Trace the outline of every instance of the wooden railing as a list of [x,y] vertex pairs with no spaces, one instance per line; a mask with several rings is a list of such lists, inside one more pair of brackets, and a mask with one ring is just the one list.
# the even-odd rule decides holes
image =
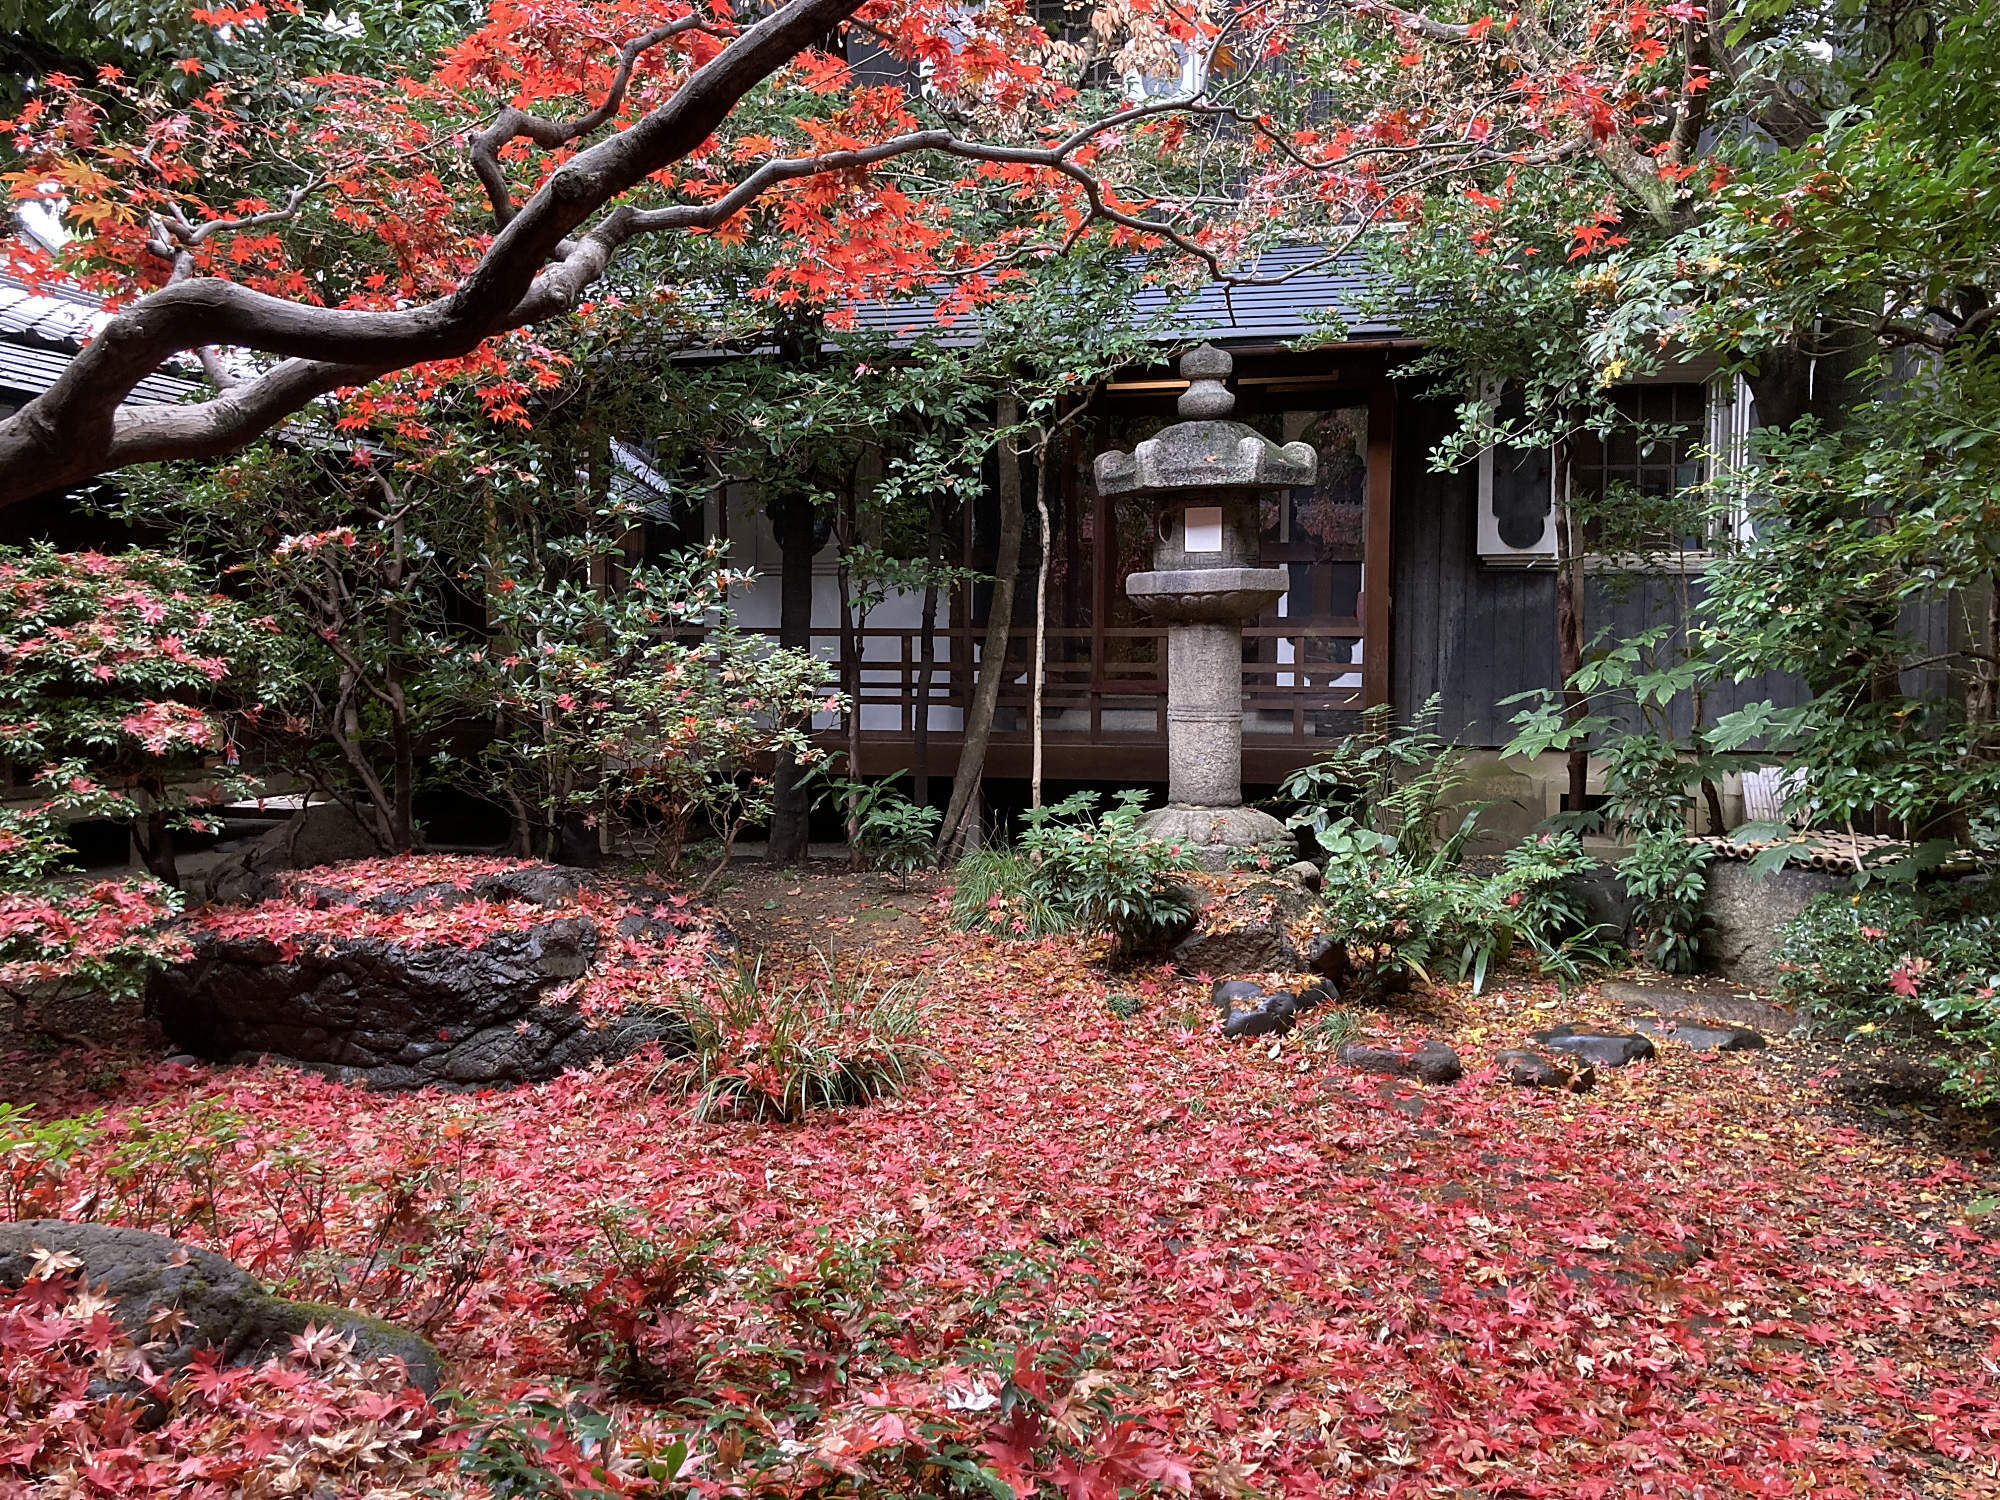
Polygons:
[[[1136,745],[1164,743],[1166,735],[1166,630],[1162,627],[1091,628],[1049,627],[1044,695],[1044,737],[1051,741]],[[1364,701],[1362,663],[1334,660],[1335,651],[1362,638],[1358,622],[1247,627],[1243,675],[1246,740],[1307,744],[1347,730]],[[863,629],[859,697],[865,739],[909,738],[913,733],[920,706],[922,635],[916,628]],[[971,702],[985,633],[980,627],[954,626],[934,631],[935,660],[926,699],[933,733],[955,735]],[[994,729],[995,740],[1024,740],[1030,734],[1032,637],[1028,630],[1016,630],[1010,643]],[[814,650],[837,661],[841,637],[837,628],[814,631]],[[831,716],[819,728],[838,728]]]

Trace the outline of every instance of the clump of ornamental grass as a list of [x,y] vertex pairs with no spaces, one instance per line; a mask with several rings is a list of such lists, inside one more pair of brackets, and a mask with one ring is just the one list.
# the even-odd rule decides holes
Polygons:
[[930,1016],[921,991],[906,979],[885,983],[867,970],[840,966],[819,953],[816,972],[790,984],[767,981],[761,959],[740,964],[702,1000],[686,1002],[681,1013],[691,1035],[692,1052],[661,1069],[655,1081],[684,1089],[692,1097],[697,1120],[724,1118],[794,1122],[814,1111],[857,1105],[900,1094],[938,1055],[919,1040]]
[[1039,938],[1075,931],[1075,916],[1061,908],[1039,888],[1030,860],[1009,848],[997,847],[969,852],[952,869],[952,913],[956,924],[968,931],[985,931],[1008,937]]
[[1351,1010],[1339,1006],[1323,1005],[1314,1011],[1298,1028],[1298,1039],[1307,1049],[1315,1051],[1332,1051],[1359,1036],[1364,1029],[1361,1017]]

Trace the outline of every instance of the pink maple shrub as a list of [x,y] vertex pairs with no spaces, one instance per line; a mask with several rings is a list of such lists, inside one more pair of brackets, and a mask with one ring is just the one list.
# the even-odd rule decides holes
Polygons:
[[[250,785],[234,767],[222,714],[225,686],[251,668],[271,625],[205,588],[187,561],[152,553],[63,553],[41,547],[0,550],[0,758],[32,771],[38,800],[0,811],[0,988],[22,1013],[72,994],[129,995],[150,967],[181,951],[170,921],[178,907],[174,833],[204,827],[208,809]],[[65,828],[80,818],[129,823],[150,879],[76,881]]]

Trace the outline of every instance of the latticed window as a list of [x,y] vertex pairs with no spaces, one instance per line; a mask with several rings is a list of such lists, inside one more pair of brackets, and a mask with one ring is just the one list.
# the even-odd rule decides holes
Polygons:
[[1704,480],[1709,421],[1709,387],[1700,383],[1630,385],[1614,393],[1620,420],[1608,434],[1582,433],[1572,440],[1570,486],[1579,508],[1598,517],[1588,529],[1592,545],[1616,552],[1675,552],[1704,550],[1707,540],[1701,529],[1698,498],[1691,493]]

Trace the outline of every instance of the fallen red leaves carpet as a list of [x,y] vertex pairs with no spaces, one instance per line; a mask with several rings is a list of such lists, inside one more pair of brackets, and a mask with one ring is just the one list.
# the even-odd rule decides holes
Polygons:
[[[1105,976],[1071,942],[995,943],[928,924],[917,938],[878,938],[864,951],[887,971],[928,981],[942,1066],[907,1097],[788,1125],[691,1124],[684,1103],[650,1088],[654,1067],[637,1060],[549,1085],[473,1096],[374,1095],[273,1068],[132,1070],[105,1103],[134,1122],[171,1119],[208,1100],[306,1137],[321,1161],[355,1168],[420,1162],[453,1175],[508,1247],[438,1338],[461,1381],[491,1389],[572,1369],[538,1271],[588,1250],[605,1204],[627,1204],[653,1232],[699,1231],[806,1252],[824,1232],[903,1234],[908,1295],[948,1299],[1002,1252],[1028,1254],[1051,1269],[1037,1296],[1105,1339],[1103,1364],[1141,1428],[1188,1461],[1197,1493],[1706,1497],[2000,1494],[2000,1243],[1963,1212],[1992,1183],[1990,1164],[1945,1158],[1839,1125],[1752,1053],[1703,1059],[1669,1048],[1658,1062],[1608,1073],[1582,1098],[1505,1087],[1483,1065],[1552,1013],[1525,1010],[1552,992],[1506,986],[1519,1010],[1462,1011],[1454,1039],[1471,1071],[1452,1088],[1383,1087],[1297,1045],[1225,1044],[1208,1028],[1199,985],[1157,974]],[[218,1248],[253,1266],[275,1250],[248,1229]],[[1110,991],[1138,992],[1145,1008],[1121,1021],[1104,1004]]]

